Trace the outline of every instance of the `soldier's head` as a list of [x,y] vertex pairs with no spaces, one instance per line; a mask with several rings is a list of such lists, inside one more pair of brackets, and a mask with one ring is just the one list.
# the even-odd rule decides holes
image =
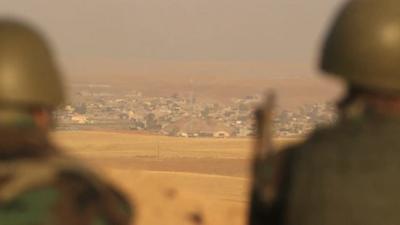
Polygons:
[[362,97],[373,102],[384,103],[389,100],[387,105],[399,105],[400,87],[400,1],[396,0],[350,0],[343,7],[336,18],[328,34],[323,48],[320,66],[323,71],[327,73],[344,79],[348,84],[350,92],[352,97]]
[[51,111],[64,101],[63,89],[59,71],[45,39],[41,36],[39,32],[27,25],[16,21],[0,19],[0,128],[14,127],[21,128],[35,128],[46,129],[50,126],[52,119]]

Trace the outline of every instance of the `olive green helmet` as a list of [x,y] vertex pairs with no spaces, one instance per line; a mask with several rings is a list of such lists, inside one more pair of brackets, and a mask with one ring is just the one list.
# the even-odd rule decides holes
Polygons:
[[339,76],[345,79],[353,85],[384,92],[400,92],[400,0],[354,0],[347,2],[339,14],[328,35],[322,54],[321,68],[325,72]]
[[37,31],[26,25],[18,22],[7,20],[0,20],[0,106],[9,108],[42,107],[53,108],[62,103],[64,97],[62,84],[59,72],[49,49],[44,39]]

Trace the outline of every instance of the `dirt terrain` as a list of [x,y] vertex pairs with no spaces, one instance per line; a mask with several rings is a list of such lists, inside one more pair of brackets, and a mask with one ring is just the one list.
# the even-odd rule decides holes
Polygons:
[[[175,225],[179,224],[236,225],[245,224],[247,209],[249,180],[248,175],[248,170],[251,152],[252,141],[248,139],[191,139],[141,135],[140,134],[87,131],[72,131],[70,132],[58,132],[54,134],[55,141],[70,154],[87,162],[107,176],[124,190],[137,207],[137,216],[135,224],[144,225]],[[278,140],[277,145],[282,146],[297,140]]]

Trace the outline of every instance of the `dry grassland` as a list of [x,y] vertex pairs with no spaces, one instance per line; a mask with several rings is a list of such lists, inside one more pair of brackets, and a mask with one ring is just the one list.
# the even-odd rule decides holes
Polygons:
[[[248,168],[251,156],[252,141],[248,139],[191,139],[112,132],[96,132],[73,131],[69,132],[57,132],[54,136],[57,143],[69,153],[87,162],[107,176],[124,190],[136,206],[137,212],[136,224],[143,225],[178,225],[182,224],[233,225],[240,225],[245,224],[249,180],[248,179]],[[287,140],[279,140],[278,145],[286,145],[293,141]]]

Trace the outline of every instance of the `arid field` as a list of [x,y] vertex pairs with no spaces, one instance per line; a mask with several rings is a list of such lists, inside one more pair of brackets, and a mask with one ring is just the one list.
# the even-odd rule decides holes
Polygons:
[[[54,137],[59,146],[70,154],[79,158],[97,169],[120,187],[130,197],[136,208],[136,217],[135,224],[144,225],[178,225],[183,224],[232,225],[245,225],[247,209],[249,180],[249,165],[252,148],[252,139],[190,139],[147,135],[122,132],[76,131],[55,132]],[[289,144],[297,140],[280,140],[276,142],[280,146]]]

